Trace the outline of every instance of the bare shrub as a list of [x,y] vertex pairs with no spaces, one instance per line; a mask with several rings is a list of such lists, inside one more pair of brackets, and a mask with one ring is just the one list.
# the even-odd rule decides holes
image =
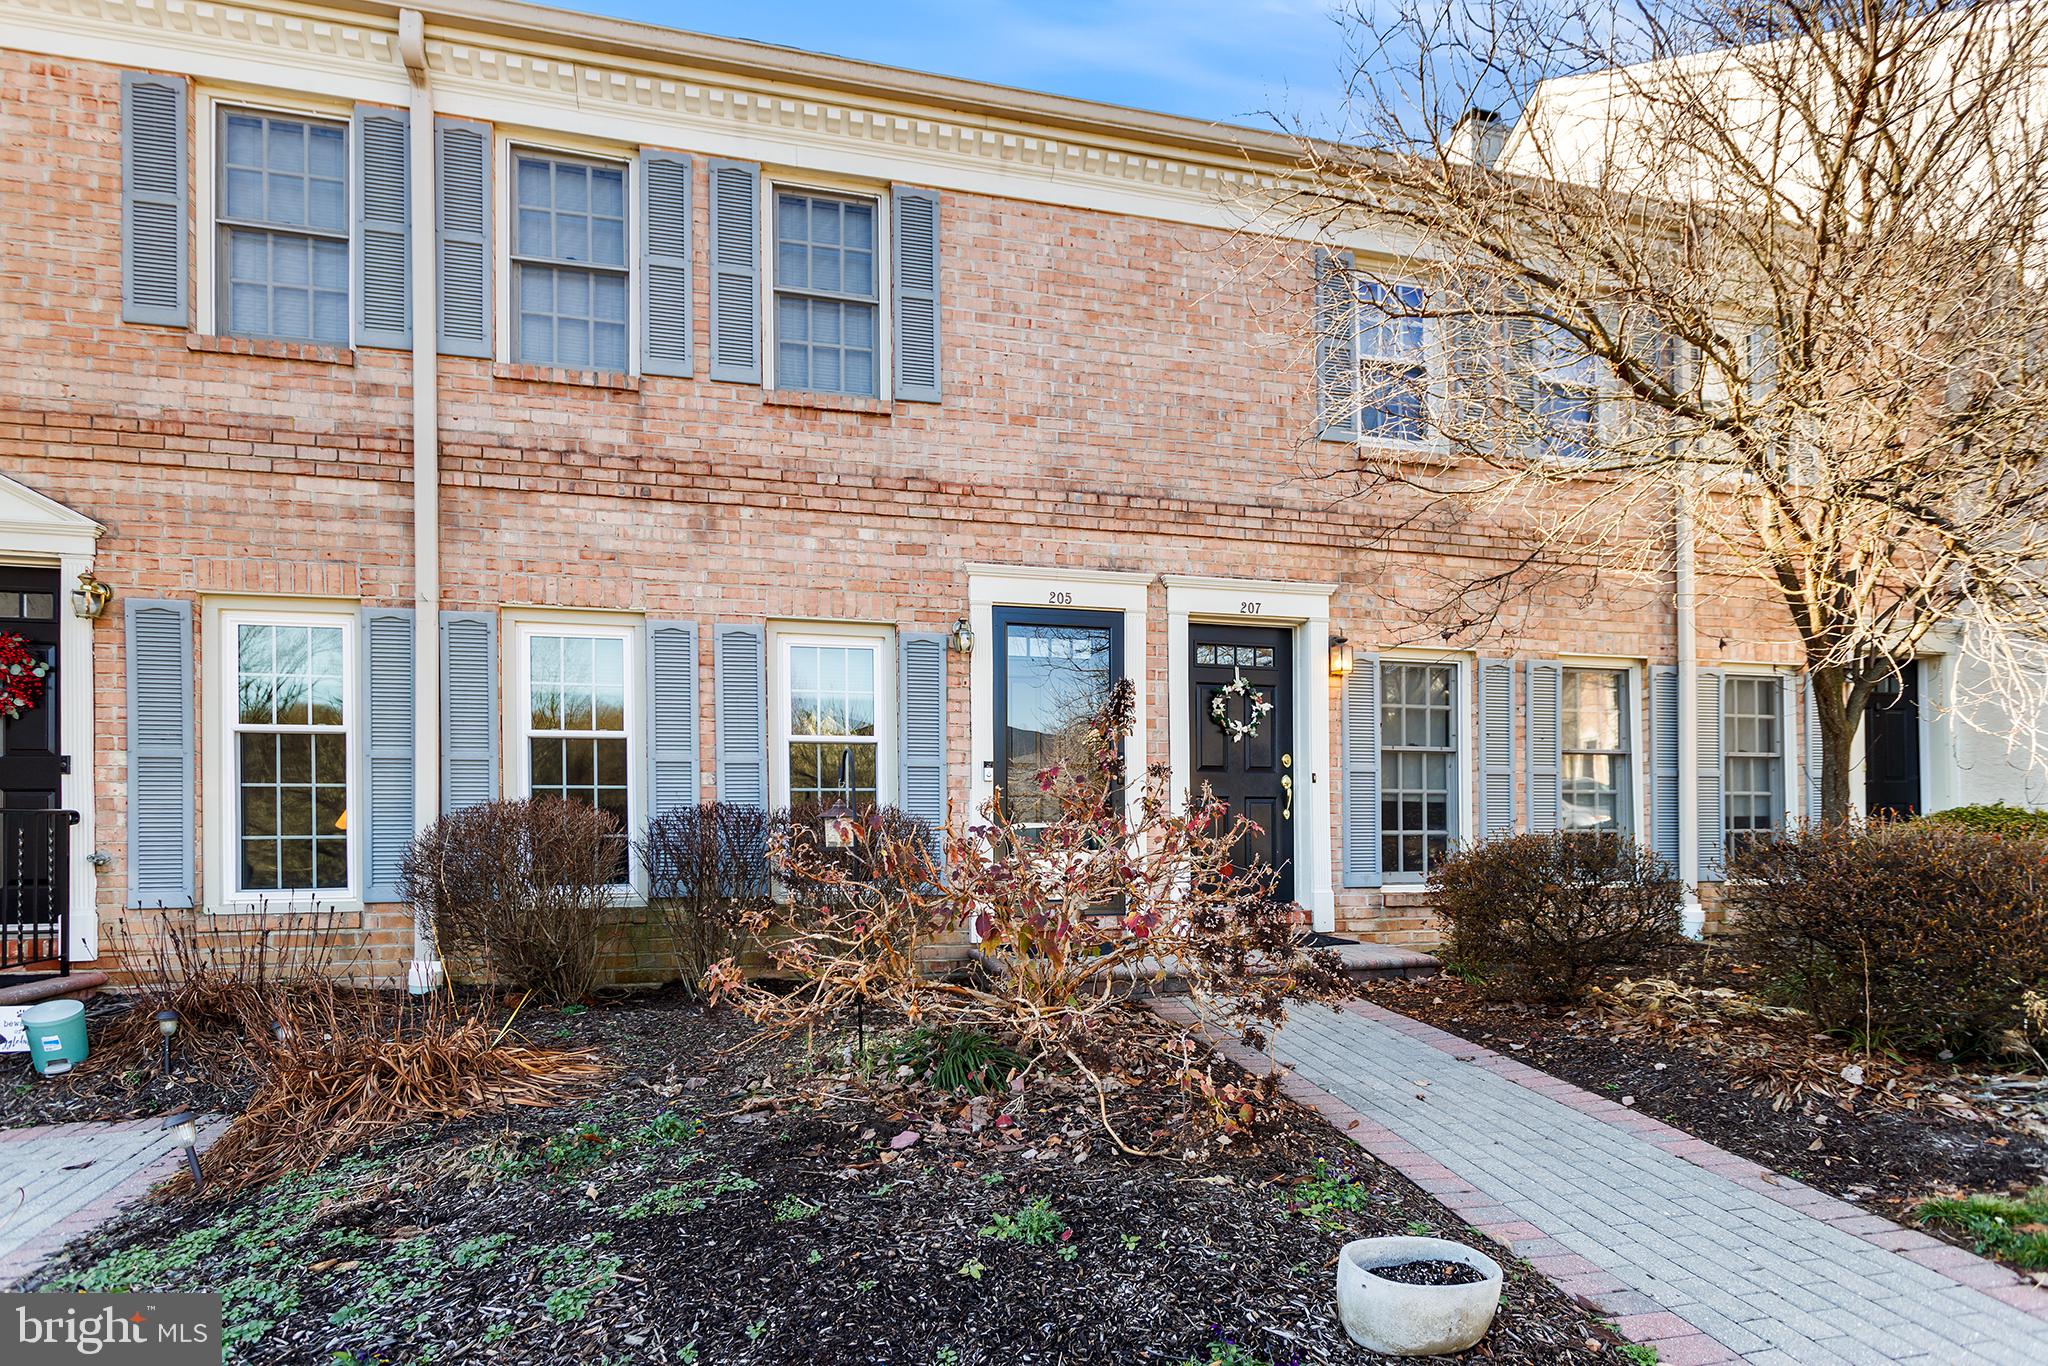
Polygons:
[[2028,994],[2048,995],[2048,842],[2008,838],[1930,820],[1906,823],[1812,828],[1742,850],[1731,862],[1728,889],[1738,940],[1790,997],[1827,1025],[1867,1045],[1985,1056],[2028,1051]]
[[585,805],[553,798],[480,804],[441,817],[418,836],[404,858],[400,882],[403,898],[430,918],[441,953],[451,963],[498,986],[567,1000],[586,995],[598,984],[602,937],[612,922],[612,888],[623,876],[622,837],[612,816]]
[[1521,999],[1562,1002],[1578,999],[1600,971],[1642,964],[1673,944],[1678,937],[1682,886],[1655,854],[1618,835],[1578,833],[1523,834],[1484,841],[1454,852],[1433,870],[1430,882],[1432,906],[1444,925],[1449,955],[1456,963],[1485,975],[1496,992]]
[[637,851],[647,875],[649,905],[668,930],[680,980],[691,990],[700,990],[710,966],[737,950],[744,918],[771,895],[768,853],[771,819],[760,809],[719,802],[673,809],[652,819]]
[[359,976],[357,961],[343,949],[332,908],[285,911],[261,904],[251,913],[219,918],[200,912],[162,912],[147,932],[119,934],[118,957],[135,976],[130,1010],[103,1029],[83,1069],[135,1066],[139,1058],[157,1067],[161,1040],[155,1014],[168,1009],[179,1016],[178,1054],[189,1062],[225,1080],[263,1066],[279,1031],[302,1030]]
[[[772,845],[775,868],[791,895],[754,913],[748,921],[775,975],[798,982],[794,992],[747,979],[730,958],[713,970],[712,984],[756,1020],[789,1033],[834,1024],[856,1006],[898,1013],[915,1027],[982,1030],[1023,1054],[1067,1061],[1097,1084],[1102,1069],[1166,1065],[1191,1089],[1201,1085],[1189,1029],[1129,1007],[1131,988],[1172,975],[1182,979],[1212,1023],[1236,1027],[1251,1040],[1283,1018],[1290,998],[1335,996],[1347,988],[1333,957],[1300,947],[1292,931],[1299,908],[1274,900],[1272,869],[1236,860],[1247,822],[1233,819],[1207,789],[1176,802],[1165,766],[1152,767],[1130,802],[1124,800],[1122,743],[1132,724],[1134,692],[1121,681],[1091,726],[1085,764],[1039,774],[1038,789],[1058,803],[1053,819],[1024,830],[1011,822],[998,796],[983,808],[979,823],[933,836],[914,822],[870,819],[855,823],[846,849],[826,849],[819,827],[797,820],[778,831]],[[971,933],[979,946],[980,972],[964,976],[931,971],[934,951]],[[1249,1123],[1234,1108],[1221,1125]]]

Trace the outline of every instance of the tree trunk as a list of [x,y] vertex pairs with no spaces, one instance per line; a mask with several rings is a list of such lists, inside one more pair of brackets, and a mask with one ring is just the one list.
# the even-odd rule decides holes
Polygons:
[[1813,671],[1810,676],[1820,734],[1819,745],[1821,760],[1819,825],[1835,825],[1854,818],[1857,812],[1850,785],[1853,741],[1861,720],[1862,705],[1852,705],[1853,690],[1849,687],[1846,670],[1837,665]]

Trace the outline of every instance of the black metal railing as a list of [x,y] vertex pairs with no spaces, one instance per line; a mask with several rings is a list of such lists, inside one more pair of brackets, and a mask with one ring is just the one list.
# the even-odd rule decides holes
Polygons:
[[78,813],[66,809],[0,810],[0,972],[39,968],[69,975],[70,869],[70,830],[78,821]]

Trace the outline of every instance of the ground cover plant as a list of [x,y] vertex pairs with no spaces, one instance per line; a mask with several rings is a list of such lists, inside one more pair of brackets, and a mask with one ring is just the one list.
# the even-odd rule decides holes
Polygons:
[[2018,1197],[1990,1195],[1945,1198],[1923,1202],[1914,1213],[1923,1226],[1936,1226],[1970,1243],[1978,1251],[2025,1270],[2048,1272],[2048,1183]]
[[[1344,1339],[1329,1298],[1335,1253],[1346,1237],[1417,1230],[1471,1238],[1456,1218],[1306,1112],[1277,1101],[1239,1141],[1177,1164],[1127,1157],[1101,1133],[1095,1089],[1079,1076],[1036,1076],[1020,1091],[953,1093],[897,1075],[889,1055],[910,1027],[875,1016],[868,1064],[847,1069],[850,1029],[784,1043],[673,994],[565,1014],[543,1006],[521,1017],[531,1036],[601,1054],[620,1068],[606,1089],[571,1104],[473,1117],[401,1138],[239,1194],[158,1202],[72,1250],[42,1275],[43,1288],[221,1289],[232,1362],[449,1362],[954,1363],[1356,1363],[1374,1360]],[[1595,1322],[1529,1269],[1510,1261],[1506,1297],[1483,1359],[1510,1363],[1599,1362],[1617,1349]],[[1173,1129],[1191,1098],[1164,1075],[1110,1091],[1116,1127],[1141,1136]]]

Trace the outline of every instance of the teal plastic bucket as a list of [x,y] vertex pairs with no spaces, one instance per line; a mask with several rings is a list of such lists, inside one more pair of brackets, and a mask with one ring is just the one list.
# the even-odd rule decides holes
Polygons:
[[22,1016],[33,1066],[38,1074],[48,1074],[52,1066],[59,1064],[57,1071],[66,1071],[86,1059],[88,1052],[84,1005],[77,1000],[56,1000],[36,1004],[24,1011]]

